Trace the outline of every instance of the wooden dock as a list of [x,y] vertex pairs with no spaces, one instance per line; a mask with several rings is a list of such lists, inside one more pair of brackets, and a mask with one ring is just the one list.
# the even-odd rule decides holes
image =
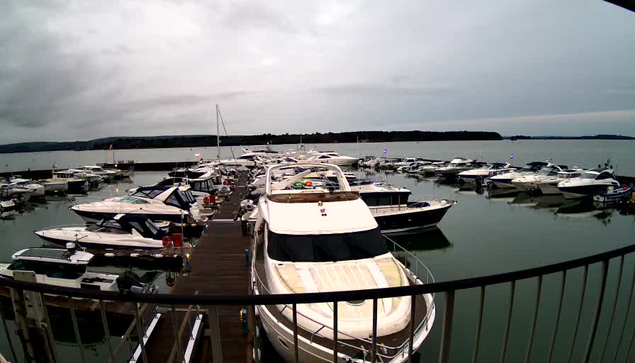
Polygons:
[[[178,278],[170,293],[176,294],[227,295],[249,294],[249,267],[246,263],[246,251],[250,244],[250,237],[242,235],[240,221],[235,220],[240,202],[246,191],[245,186],[246,174],[239,177],[236,189],[221,206],[219,211],[208,224],[207,230],[200,238],[190,258],[191,272]],[[229,307],[220,306],[217,310],[218,322],[224,362],[251,362],[251,353],[250,338],[244,333],[240,319],[240,307],[233,306]],[[165,361],[174,348],[174,325],[171,314],[166,314],[166,318],[160,321],[149,341],[146,349],[149,361]],[[212,362],[212,348],[209,336],[200,337],[195,361]],[[177,326],[184,326],[185,335],[190,335],[190,326],[198,313],[194,308],[187,321],[182,321],[185,314],[182,310],[176,314]],[[184,352],[187,338],[183,337],[182,342]]]

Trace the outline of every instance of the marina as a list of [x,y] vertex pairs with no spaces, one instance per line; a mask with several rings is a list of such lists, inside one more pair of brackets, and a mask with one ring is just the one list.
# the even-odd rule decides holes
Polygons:
[[[625,203],[594,203],[593,199],[569,200],[560,195],[542,195],[535,190],[488,187],[487,178],[466,184],[459,179],[411,173],[404,167],[401,172],[370,168],[348,168],[344,176],[358,191],[381,227],[380,216],[394,212],[402,215],[434,206],[433,200],[443,201],[451,208],[432,224],[421,220],[417,228],[381,228],[397,244],[392,254],[410,268],[418,267],[417,276],[425,267],[433,272],[436,281],[446,281],[505,272],[547,263],[556,263],[576,255],[582,257],[629,244],[622,236],[630,234],[633,219]],[[195,196],[208,220],[202,228],[169,227],[169,237],[182,230],[186,238],[181,250],[171,246],[163,251],[88,249],[94,256],[96,271],[124,271],[130,269],[141,275],[153,272],[157,296],[249,296],[252,289],[249,260],[253,255],[251,231],[254,211],[254,180],[258,180],[257,172],[233,171],[244,167],[233,165],[227,168],[232,182],[219,183],[223,192],[213,199],[220,207],[204,206],[208,194],[200,193]],[[135,304],[103,303],[107,320],[117,326],[132,324],[123,340],[108,338],[95,346],[104,359],[109,356],[106,342],[118,346],[116,358],[155,361],[180,353],[201,361],[244,361],[259,356],[266,361],[281,359],[280,347],[271,346],[271,337],[253,336],[257,323],[253,318],[258,306],[245,303],[202,307],[195,304],[180,306],[173,310],[161,303],[144,305],[140,318],[144,333],[137,332]],[[26,209],[2,218],[0,228],[9,233],[18,233],[19,227],[9,227],[37,217],[40,230],[56,223],[43,224],[50,208],[61,212],[59,224],[81,222],[69,206],[151,189],[134,187],[154,185],[158,179],[167,177],[168,171],[135,171],[131,178],[104,184],[101,188],[84,195],[46,196],[51,200],[29,202]],[[334,179],[330,174],[301,172],[303,164],[282,167],[285,177],[275,182],[302,194],[323,188],[330,189]],[[437,347],[442,334],[436,327],[441,322],[437,319],[417,354],[424,359],[441,354]],[[569,240],[578,240],[574,253],[568,244],[553,245],[548,242],[554,238],[541,233],[567,233]],[[471,233],[493,223],[504,223],[506,228],[496,228],[496,238],[478,237]],[[78,300],[74,307],[78,313],[98,313],[100,306],[89,300]],[[35,234],[12,236],[11,241],[34,241],[30,245],[16,244],[11,253],[21,248],[42,245]],[[68,299],[46,298],[50,308],[63,309],[68,306]],[[457,318],[467,313],[473,304],[464,301],[455,306]],[[623,242],[612,246],[584,243],[595,238]],[[531,308],[517,300],[515,312],[529,312]],[[445,298],[435,302],[439,315],[444,313]],[[516,334],[510,336],[510,356],[521,353],[513,348]],[[518,285],[516,293],[529,293],[528,286]],[[143,348],[136,342],[140,335],[147,334]],[[428,161],[412,158],[409,162],[427,165]],[[507,171],[502,164],[490,176]],[[180,344],[175,344],[175,331],[180,332]],[[484,254],[483,243],[493,254]],[[492,263],[494,256],[506,257]],[[526,223],[543,227],[527,228]],[[370,360],[371,343],[366,349]],[[490,354],[484,346],[482,356]],[[169,172],[171,178],[179,175],[175,172]],[[286,344],[294,344],[291,336]],[[284,359],[293,362],[293,356]]]

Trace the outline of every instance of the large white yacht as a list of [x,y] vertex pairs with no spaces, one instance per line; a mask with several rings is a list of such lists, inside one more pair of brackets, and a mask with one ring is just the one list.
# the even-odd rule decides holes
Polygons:
[[[336,172],[338,179],[338,190],[290,188],[304,176],[299,175],[277,183],[270,178],[280,166],[271,166],[267,172],[266,194],[259,199],[252,255],[252,281],[254,294],[281,294],[362,290],[413,285],[423,283],[390,253],[376,221],[358,193],[352,191],[342,171],[337,166],[312,164],[310,168],[325,168]],[[378,300],[377,357],[382,362],[401,362],[407,360],[410,324],[414,324],[413,350],[417,350],[429,333],[435,317],[432,295],[421,295],[412,300],[409,296]],[[338,302],[338,361],[362,362],[369,361],[372,344],[373,300]],[[299,359],[303,362],[331,361],[333,356],[333,303],[318,303],[297,305],[298,343]],[[294,361],[294,342],[292,308],[286,305],[255,307],[271,343],[282,357],[289,362]],[[411,304],[416,304],[415,321],[410,321]]]
[[588,197],[598,193],[603,193],[607,191],[609,187],[619,187],[620,185],[612,169],[594,169],[586,171],[576,178],[572,178],[561,182],[558,184],[558,188],[567,199],[574,199]]
[[133,194],[120,197],[109,198],[102,201],[75,205],[69,208],[88,222],[95,222],[104,219],[113,219],[117,214],[145,215],[154,221],[186,222],[191,221],[198,221],[200,217],[198,205],[188,186],[156,187],[138,187]]

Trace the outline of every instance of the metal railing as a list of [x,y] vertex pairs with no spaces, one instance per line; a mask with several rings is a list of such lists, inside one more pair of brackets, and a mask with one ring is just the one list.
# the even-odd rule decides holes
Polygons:
[[[546,309],[541,302],[545,279],[549,276],[561,278],[554,307],[555,315],[550,334],[540,334],[551,337],[546,352],[547,361],[554,361],[556,348],[566,351],[566,361],[571,361],[575,355],[580,355],[580,361],[589,362],[593,357],[603,361],[616,361],[622,355],[628,363],[635,340],[635,334],[629,324],[635,279],[635,268],[633,279],[627,282],[623,278],[626,257],[635,251],[635,244],[586,257],[533,268],[479,277],[439,282],[428,280],[422,284],[400,287],[369,290],[273,295],[247,295],[235,296],[213,295],[184,295],[121,293],[67,288],[0,278],[0,285],[12,289],[12,301],[17,302],[26,294],[41,299],[43,316],[40,327],[50,326],[46,301],[53,296],[66,296],[71,314],[71,320],[82,362],[85,358],[75,312],[77,299],[93,299],[96,306],[104,317],[104,304],[112,302],[133,302],[135,307],[135,326],[138,336],[144,336],[143,330],[146,325],[137,304],[153,304],[167,307],[168,313],[194,305],[198,311],[204,312],[212,334],[211,345],[215,363],[222,360],[222,346],[218,340],[219,328],[217,310],[219,306],[254,307],[258,305],[291,305],[294,324],[292,346],[294,357],[298,357],[297,304],[332,303],[334,307],[333,331],[336,343],[338,334],[337,302],[361,300],[373,301],[373,333],[371,337],[370,361],[381,359],[377,342],[377,304],[379,299],[407,296],[413,298],[426,294],[442,294],[444,300],[442,313],[436,330],[440,330],[438,362],[449,362],[452,345],[455,303],[458,291],[472,289],[479,291],[472,359],[475,363],[482,354],[484,331],[490,321],[485,318],[486,292],[495,285],[505,284],[509,285],[508,306],[504,311],[504,326],[499,359],[503,363],[510,355],[510,332],[513,328],[515,309],[521,301],[517,296],[519,282],[536,278],[536,289],[528,304],[535,303],[531,313],[525,315],[529,320],[524,361],[529,362],[536,353],[537,322],[541,309]],[[3,326],[14,361],[18,361],[18,353],[28,356],[33,354],[33,342],[22,332],[17,337],[9,330],[4,313],[2,317]],[[569,270],[582,268],[581,296],[565,307],[564,302]],[[575,315],[572,341],[565,341],[559,333],[563,325],[563,314],[570,312]],[[421,266],[417,257],[410,252],[403,252],[405,267]],[[412,343],[415,327],[411,325],[408,357],[402,359],[412,361]],[[108,319],[102,318],[102,327],[106,337],[110,336]],[[142,350],[141,359],[147,361],[143,339],[137,339]],[[581,334],[586,331],[588,337],[584,346],[577,343]],[[588,305],[589,296],[595,297],[589,315],[583,307]],[[424,352],[436,349],[427,340],[422,347]],[[27,323],[16,313],[16,324],[18,328]],[[618,305],[627,295],[628,299],[617,317]],[[116,361],[115,352],[109,342],[109,354],[112,361]],[[335,343],[333,353],[333,360],[341,359]],[[594,279],[591,274],[599,265],[599,279]],[[598,328],[601,324],[606,334],[599,337]],[[609,340],[614,349],[610,351],[606,345]],[[629,284],[626,296],[621,290]],[[581,324],[581,320],[588,317],[590,322]],[[619,268],[608,269],[611,262]],[[52,348],[48,354],[53,356],[57,353]],[[175,338],[179,333],[173,323]],[[173,356],[183,357],[183,350]],[[607,303],[607,296],[615,298]],[[46,346],[55,346],[50,340]],[[595,296],[588,292],[592,290],[596,292]],[[411,318],[416,314],[412,308]]]

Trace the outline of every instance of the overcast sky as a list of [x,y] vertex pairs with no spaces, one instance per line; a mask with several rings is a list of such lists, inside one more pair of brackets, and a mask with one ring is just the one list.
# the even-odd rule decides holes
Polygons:
[[93,1],[0,1],[0,142],[79,140],[110,136],[190,134],[215,134],[215,103],[220,104],[229,134],[348,131],[355,130],[492,130],[502,134],[565,135],[608,133],[635,135],[635,14],[600,0],[364,1]]

